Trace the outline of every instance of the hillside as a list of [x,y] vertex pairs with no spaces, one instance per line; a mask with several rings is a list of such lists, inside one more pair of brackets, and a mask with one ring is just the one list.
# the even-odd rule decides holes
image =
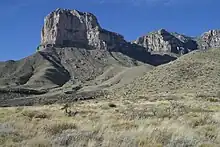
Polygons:
[[220,49],[212,49],[204,51],[195,51],[181,57],[174,61],[164,65],[159,66],[142,76],[138,78],[131,83],[119,90],[121,94],[127,97],[132,98],[140,96],[147,96],[150,94],[184,94],[203,95],[216,96],[220,89],[220,58],[219,60],[220,53]]

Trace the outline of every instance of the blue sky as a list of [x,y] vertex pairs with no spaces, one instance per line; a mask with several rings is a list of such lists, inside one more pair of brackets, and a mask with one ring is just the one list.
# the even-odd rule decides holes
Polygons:
[[43,25],[43,19],[49,12],[57,8],[61,8],[78,9],[76,10],[91,12],[96,15],[102,27],[104,28],[124,35],[127,40],[133,40],[145,34],[150,31],[156,30],[162,28],[172,31],[178,32],[186,35],[195,36],[202,35],[200,34],[211,29],[220,29],[219,7],[220,5],[220,0],[2,0],[0,3],[0,44],[1,42],[0,51],[0,61],[3,61],[11,59],[17,60],[34,53],[40,42],[40,32]]

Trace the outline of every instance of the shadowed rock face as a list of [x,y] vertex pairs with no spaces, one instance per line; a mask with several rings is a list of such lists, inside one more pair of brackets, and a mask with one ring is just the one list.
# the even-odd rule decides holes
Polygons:
[[96,17],[93,14],[85,12],[80,12],[76,10],[58,9],[51,13],[45,18],[45,22],[44,26],[42,30],[41,38],[41,45],[43,46],[47,45],[47,47],[51,45],[51,46],[62,47],[89,47],[97,49],[103,49],[112,48],[117,44],[124,43],[125,41],[123,37],[121,35],[102,29],[99,24]]

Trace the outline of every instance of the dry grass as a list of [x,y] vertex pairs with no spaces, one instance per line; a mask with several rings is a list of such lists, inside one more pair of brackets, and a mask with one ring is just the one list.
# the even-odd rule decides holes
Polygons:
[[219,59],[220,53],[220,49],[211,49],[205,52],[193,52],[183,56],[175,61],[159,66],[145,74],[144,76],[139,77],[135,80],[129,84],[121,88],[117,89],[112,93],[116,97],[120,96],[124,96],[124,98],[131,99],[135,97],[142,96],[151,96],[158,93],[171,94],[195,94],[199,96],[210,97],[214,96],[219,99],[220,81],[220,57]]
[[57,123],[57,122],[55,123],[45,124],[44,129],[45,133],[47,133],[51,135],[55,135],[61,133],[63,133],[61,132],[69,129],[75,129],[77,128],[75,124],[62,122],[61,123]]
[[[4,126],[1,124],[9,124],[4,127],[0,127],[0,129],[11,130],[0,136],[0,141],[3,146],[28,146],[32,147],[69,146],[82,146],[95,147],[99,146],[108,147],[116,146],[127,147],[132,147],[136,146],[141,147],[159,147],[166,146],[170,147],[183,146],[220,146],[220,103],[204,100],[206,99],[199,100],[195,97],[181,97],[181,101],[178,95],[177,95],[170,100],[161,100],[160,97],[153,102],[143,99],[137,99],[136,102],[122,99],[118,101],[89,101],[82,103],[76,103],[71,106],[71,110],[79,112],[73,117],[68,117],[60,110],[58,105],[35,107],[13,108],[0,108],[1,122],[0,126]],[[118,105],[116,107],[111,107],[110,104]]]

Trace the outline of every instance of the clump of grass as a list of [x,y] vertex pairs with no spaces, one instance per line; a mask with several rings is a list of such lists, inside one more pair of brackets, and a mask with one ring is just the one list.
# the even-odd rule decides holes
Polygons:
[[183,115],[187,113],[188,113],[189,109],[188,107],[187,107],[182,103],[175,101],[170,101],[169,103],[171,104],[159,104],[154,107],[150,108],[149,110],[152,112],[153,116],[157,117],[158,118],[167,118],[178,117]]
[[14,143],[18,143],[24,140],[25,138],[25,137],[21,135],[17,132],[10,132],[12,133],[8,133],[0,134],[0,144],[3,145],[9,143],[9,142]]
[[208,98],[207,100],[211,102],[219,102],[219,99],[217,98]]
[[201,126],[208,125],[216,124],[215,123],[212,119],[210,114],[208,113],[203,113],[205,114],[200,114],[193,118],[189,120],[191,122],[188,124],[194,128],[195,127]]
[[22,111],[21,115],[22,113],[22,115],[27,117],[31,119],[36,118],[44,119],[48,118],[48,120],[51,116],[51,115],[44,112],[29,110],[25,110],[23,111]]
[[163,145],[162,144],[152,143],[151,143],[147,140],[141,140],[139,141],[138,142],[138,147],[163,147]]
[[51,135],[55,135],[60,133],[65,130],[74,129],[78,128],[77,127],[74,123],[68,123],[62,122],[58,123],[60,122],[56,123],[48,124],[44,127],[45,132]]
[[196,95],[196,98],[207,98],[209,96],[206,94],[202,94],[200,93]]
[[52,143],[47,139],[43,138],[43,136],[41,137],[34,138],[32,139],[27,141],[27,143],[26,143],[28,147],[52,147]]
[[200,147],[217,147],[217,145],[209,143],[203,143],[198,146]]
[[24,109],[24,107],[17,107],[16,109],[15,107],[15,112],[18,113],[23,111]]

